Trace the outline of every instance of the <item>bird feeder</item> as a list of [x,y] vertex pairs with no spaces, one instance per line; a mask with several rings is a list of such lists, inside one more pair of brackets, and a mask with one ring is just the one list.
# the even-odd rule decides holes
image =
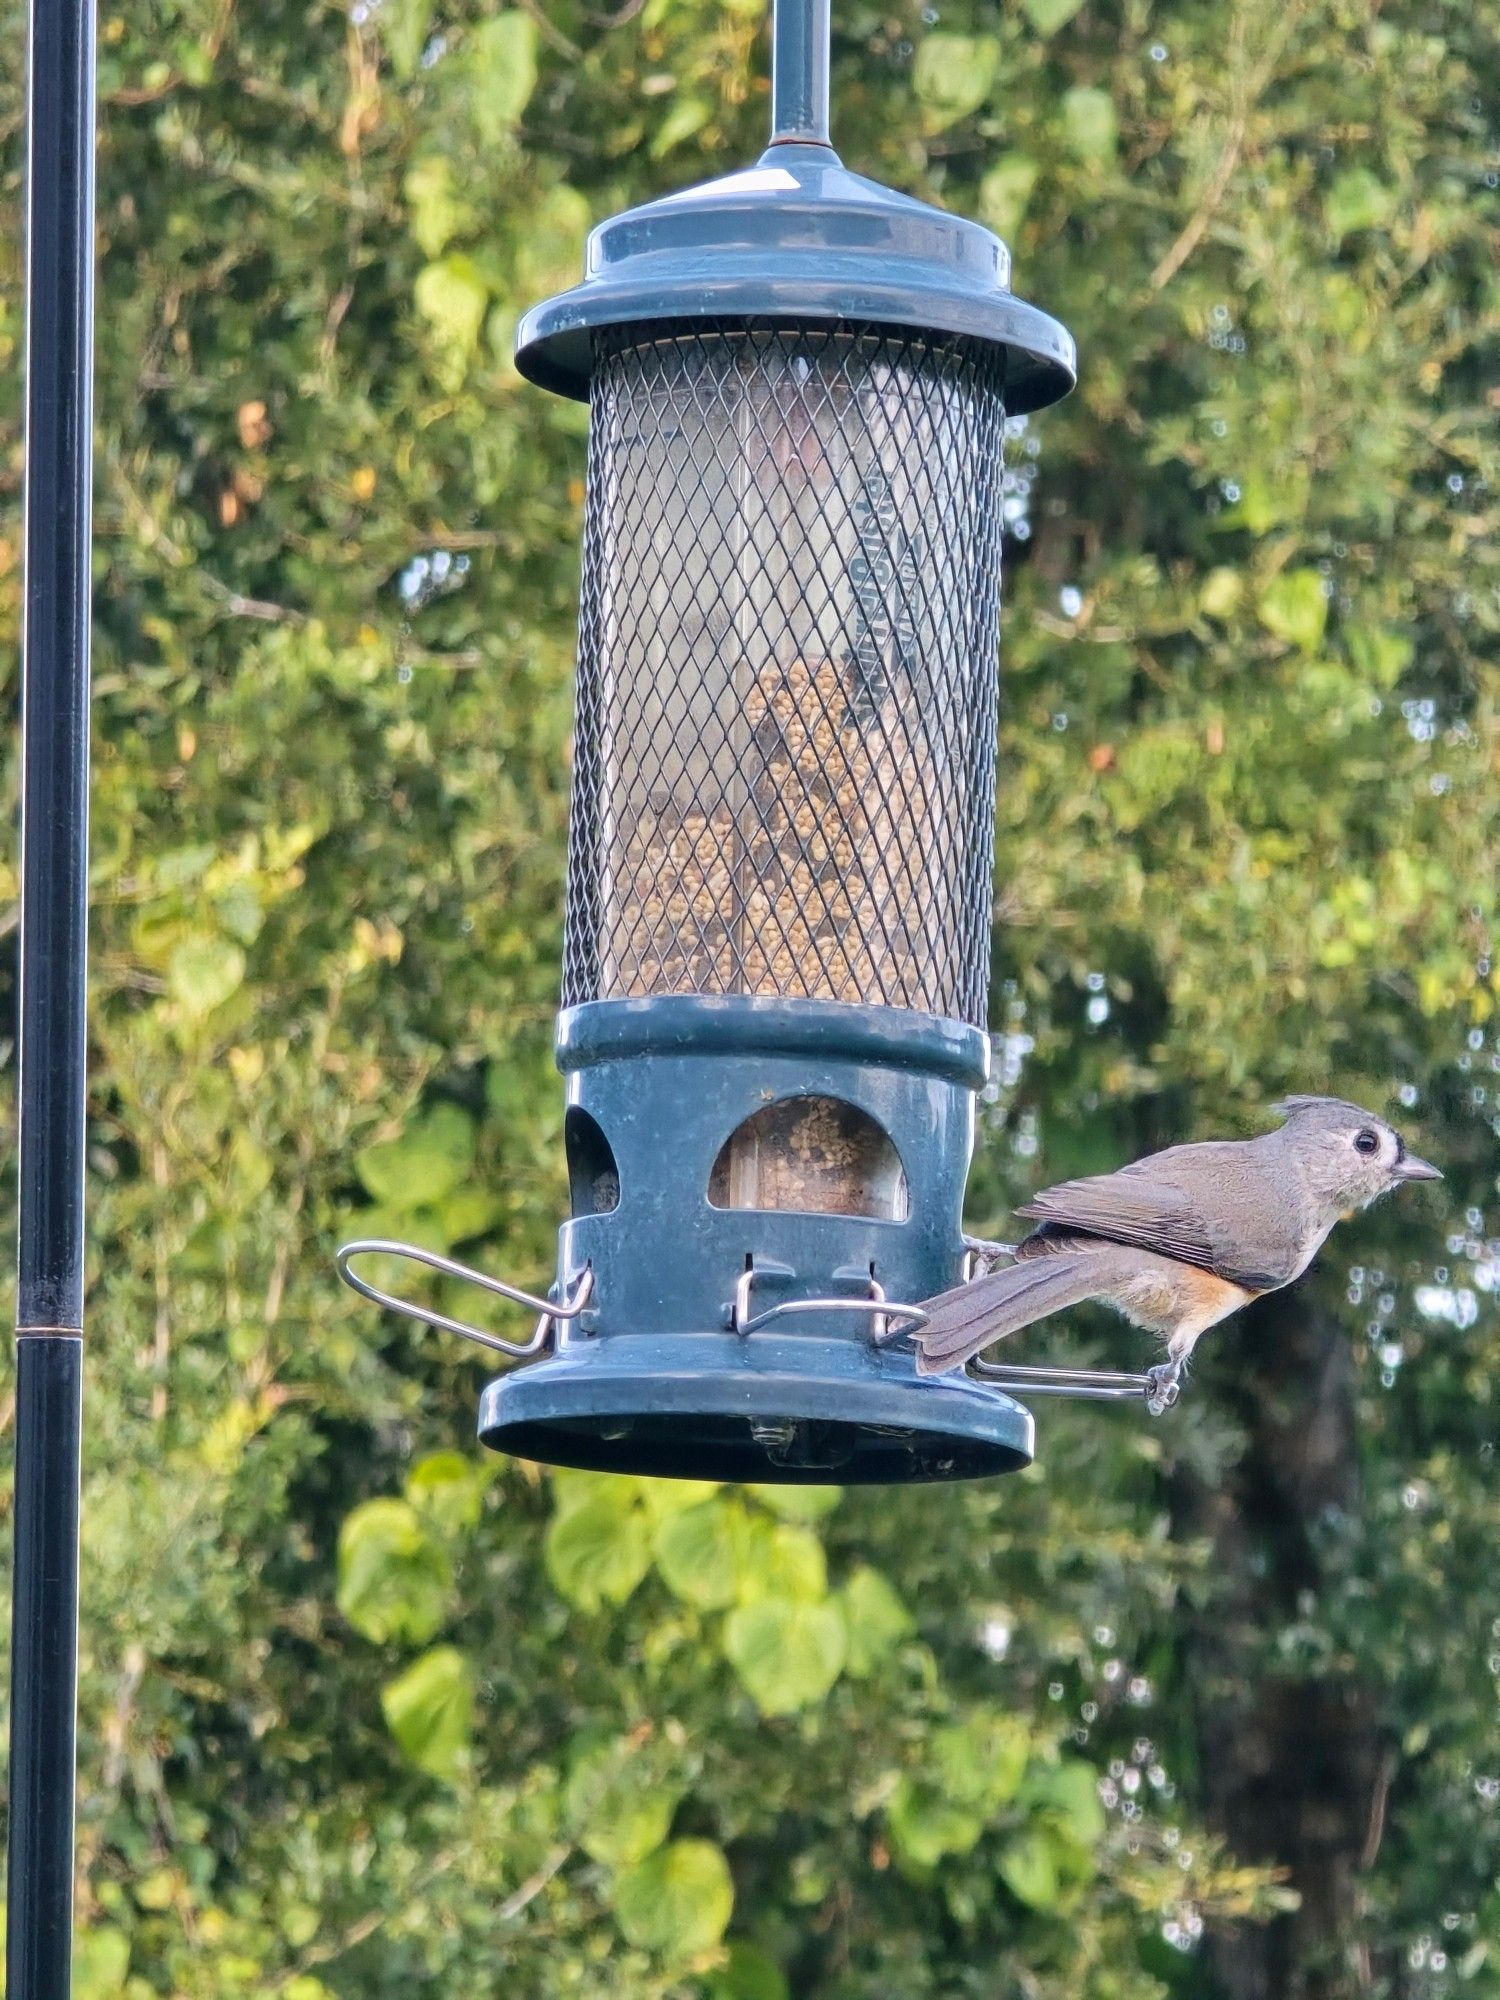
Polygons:
[[[485,1389],[479,1432],[496,1449],[571,1466],[736,1479],[859,1482],[949,1478],[1011,1469],[1030,1461],[1034,1424],[1024,1405],[975,1373],[919,1380],[909,1334],[924,1301],[965,1275],[961,1212],[978,1093],[986,1074],[1005,421],[1056,401],[1074,382],[1074,347],[1063,327],[1010,292],[1008,251],[991,232],[850,173],[828,143],[828,0],[780,0],[774,25],[773,140],[755,167],[614,217],[591,234],[584,281],[521,320],[515,359],[529,381],[591,407],[559,1064],[567,1084],[565,1140],[571,1195],[554,1288],[543,1301],[426,1252],[405,1253],[539,1310],[532,1341],[513,1343],[377,1291],[340,1264],[366,1294],[526,1360]],[[1004,1375],[1042,1389],[1061,1370]]]

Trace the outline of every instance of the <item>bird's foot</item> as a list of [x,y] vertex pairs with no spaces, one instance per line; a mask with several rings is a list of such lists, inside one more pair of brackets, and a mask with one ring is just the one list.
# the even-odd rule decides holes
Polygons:
[[1001,1264],[1014,1259],[1016,1245],[985,1240],[964,1233],[961,1243],[966,1254],[968,1274],[971,1278],[987,1276]]
[[1180,1394],[1181,1365],[1175,1361],[1154,1365],[1146,1373],[1147,1384],[1146,1401],[1149,1414],[1159,1416],[1176,1403]]

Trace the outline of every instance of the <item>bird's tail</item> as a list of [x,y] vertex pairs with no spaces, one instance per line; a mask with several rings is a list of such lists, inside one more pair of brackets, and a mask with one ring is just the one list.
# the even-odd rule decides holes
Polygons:
[[1029,1257],[993,1274],[964,1284],[938,1296],[927,1305],[928,1320],[914,1335],[919,1350],[917,1365],[919,1374],[937,1374],[958,1368],[988,1345],[1052,1314],[1110,1291],[1127,1273],[1125,1254],[1114,1249],[1089,1249]]

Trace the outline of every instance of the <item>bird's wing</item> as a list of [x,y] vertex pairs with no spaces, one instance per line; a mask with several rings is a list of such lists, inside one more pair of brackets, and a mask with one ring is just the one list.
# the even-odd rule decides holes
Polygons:
[[[1252,1291],[1263,1291],[1285,1282],[1285,1277],[1257,1267],[1266,1260],[1249,1260],[1236,1239],[1233,1214],[1204,1212],[1207,1205],[1185,1189],[1183,1179],[1200,1179],[1183,1156],[1201,1149],[1181,1146],[1109,1174],[1067,1181],[1042,1191],[1016,1212],[1043,1225],[1076,1231],[1108,1241],[1133,1245],[1203,1269]],[[1220,1180],[1211,1207],[1215,1212],[1224,1209],[1227,1190]],[[1190,1170],[1182,1175],[1173,1170],[1181,1164]]]

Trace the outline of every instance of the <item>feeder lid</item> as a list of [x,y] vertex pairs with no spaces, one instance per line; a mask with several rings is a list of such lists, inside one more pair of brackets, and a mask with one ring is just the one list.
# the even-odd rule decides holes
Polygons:
[[1058,322],[1010,293],[1010,254],[998,237],[978,224],[929,206],[849,171],[828,144],[777,141],[753,167],[627,211],[590,232],[583,283],[527,312],[517,331],[516,362],[522,374],[544,388],[582,400],[587,399],[595,331],[660,320],[783,320],[908,326],[990,342],[1008,352],[1004,405],[1012,416],[1043,408],[1064,396],[1077,379],[1075,342]]

